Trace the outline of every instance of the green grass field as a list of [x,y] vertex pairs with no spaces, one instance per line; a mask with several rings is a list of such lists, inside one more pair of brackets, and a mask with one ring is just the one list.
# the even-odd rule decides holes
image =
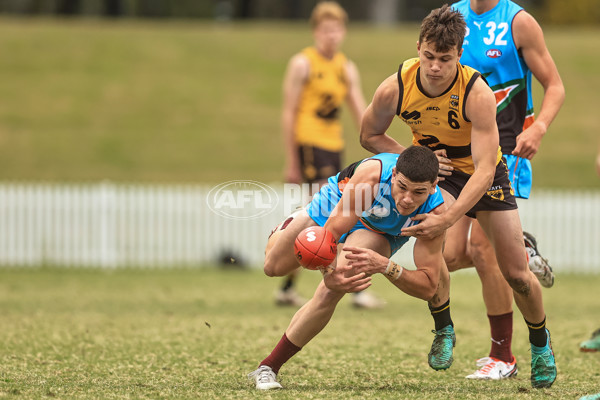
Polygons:
[[[474,360],[486,355],[489,348],[489,329],[475,273],[453,274],[453,318],[458,332],[454,364],[447,372],[435,372],[428,367],[426,358],[432,338],[432,322],[425,303],[401,293],[380,277],[376,277],[373,289],[389,302],[383,310],[363,311],[352,309],[348,299],[343,299],[330,325],[281,370],[280,379],[286,390],[275,393],[257,393],[245,376],[267,355],[281,336],[295,310],[275,307],[271,297],[280,280],[267,278],[259,270],[221,270],[214,268],[179,270],[120,270],[42,269],[0,270],[0,325],[2,329],[2,349],[0,353],[0,398],[61,398],[220,399],[229,398],[324,399],[536,399],[540,398],[575,399],[584,394],[600,391],[600,354],[579,353],[578,346],[598,326],[596,289],[600,283],[600,277],[560,275],[554,288],[543,291],[559,370],[558,380],[551,389],[533,390],[529,382],[529,353],[526,329],[519,313],[515,313],[514,351],[521,370],[516,378],[500,382],[472,382],[463,378],[474,370]],[[300,277],[299,290],[308,295],[319,281],[318,273],[306,272]]]
[[[233,179],[252,179],[266,182],[281,181],[284,160],[279,126],[281,81],[288,58],[312,41],[308,27],[305,23],[263,23],[220,25],[204,22],[153,22],[20,19],[0,19],[0,93],[0,180],[83,180],[220,182]],[[600,54],[596,51],[599,28],[545,28],[546,38],[563,78],[567,92],[567,101],[544,141],[534,164],[536,187],[598,187],[593,162],[598,146],[597,117],[594,107],[600,87],[597,72],[600,68]],[[360,68],[365,96],[370,99],[378,84],[395,71],[400,61],[416,55],[417,25],[405,25],[392,30],[352,24],[344,49]],[[356,130],[345,112],[348,163],[366,155],[359,145]],[[408,131],[396,120],[391,131],[403,144],[409,141]],[[536,86],[536,105],[540,103],[540,87]]]
[[[596,291],[600,276],[559,276],[554,288],[545,291],[548,316],[559,367],[559,379],[550,390],[535,391],[529,385],[529,353],[525,325],[516,311],[513,349],[519,361],[520,376],[507,382],[471,382],[464,379],[489,349],[489,329],[476,274],[462,273],[454,276],[452,298],[458,337],[454,366],[447,372],[433,372],[426,364],[433,325],[425,303],[402,294],[380,278],[373,288],[389,302],[385,309],[371,312],[353,310],[344,300],[328,329],[281,370],[281,380],[287,390],[272,394],[256,393],[245,377],[278,341],[294,311],[273,306],[272,295],[280,280],[267,278],[258,271],[224,271],[213,268],[189,270],[100,270],[42,269],[0,269],[0,398],[232,398],[523,399],[547,398],[571,399],[600,390],[600,355],[579,353],[577,345],[599,326]],[[221,182],[233,179],[250,179],[266,182],[281,181],[284,161],[279,126],[281,80],[289,56],[312,42],[306,24],[233,24],[21,19],[0,19],[0,180],[68,181]],[[599,187],[592,164],[598,147],[596,100],[600,87],[600,56],[596,50],[600,28],[546,28],[546,38],[565,83],[568,98],[533,164],[537,188]],[[360,68],[365,96],[370,99],[378,84],[395,70],[402,60],[414,56],[418,27],[414,24],[387,30],[353,24],[344,49]],[[365,156],[347,112],[345,116],[348,161]],[[318,273],[304,273],[299,287],[307,296],[318,283]],[[401,142],[408,143],[409,133],[397,120],[391,130]],[[536,104],[540,104],[540,87],[535,86]]]

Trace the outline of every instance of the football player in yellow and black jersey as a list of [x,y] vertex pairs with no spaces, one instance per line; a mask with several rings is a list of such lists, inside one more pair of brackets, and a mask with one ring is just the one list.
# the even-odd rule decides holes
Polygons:
[[[540,283],[528,267],[520,219],[515,198],[500,149],[498,128],[496,122],[496,103],[494,93],[477,71],[459,63],[466,27],[462,14],[446,5],[433,11],[423,20],[417,46],[418,58],[403,62],[398,71],[385,80],[378,88],[364,115],[361,128],[361,144],[373,153],[388,152],[400,153],[406,148],[385,133],[395,117],[402,119],[412,130],[412,144],[426,146],[437,152],[440,162],[441,189],[448,208],[443,214],[416,216],[420,224],[402,229],[402,235],[421,237],[433,237],[444,234],[447,229],[446,242],[452,240],[453,225],[464,215],[476,217],[495,249],[499,268],[513,290],[515,300],[528,326],[531,346],[531,383],[534,388],[550,387],[556,378],[556,367],[546,322]],[[449,368],[453,360],[453,349],[456,339],[450,314],[449,291],[449,273],[446,269],[442,274],[437,294],[428,302],[435,322],[435,338],[428,357],[429,365],[436,370]],[[445,260],[453,256],[444,253]]]
[[344,147],[340,117],[340,108],[346,101],[358,128],[366,106],[360,85],[359,73],[354,63],[346,58],[339,50],[346,33],[347,14],[336,2],[327,1],[318,3],[314,9],[310,19],[315,45],[306,48],[292,57],[288,65],[283,84],[283,100],[282,125],[286,154],[285,179],[291,183],[306,183],[324,182],[328,177],[341,169],[341,153]]
[[[315,45],[306,48],[292,57],[288,65],[283,84],[282,128],[286,153],[285,180],[289,183],[305,183],[322,185],[326,183],[328,177],[341,170],[341,158],[344,145],[340,115],[340,108],[345,101],[358,128],[366,105],[361,89],[358,69],[340,50],[346,31],[347,13],[337,2],[325,1],[317,4],[313,10],[310,19]],[[297,295],[294,289],[295,273],[287,277],[276,299],[278,304],[299,306],[305,301]],[[383,302],[369,292],[353,295],[353,304],[358,307],[375,308],[382,306]]]

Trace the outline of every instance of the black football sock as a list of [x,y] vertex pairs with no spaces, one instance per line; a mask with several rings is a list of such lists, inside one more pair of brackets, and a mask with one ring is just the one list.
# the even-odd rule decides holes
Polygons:
[[545,325],[546,327],[546,318],[544,318],[542,322],[538,323],[531,323],[526,320],[525,321],[529,330],[529,340],[532,345],[539,347],[545,347],[547,343],[547,335]]
[[436,331],[440,330],[449,325],[453,326],[453,323],[451,319],[450,312],[450,300],[438,307],[431,307],[431,305],[428,305],[435,324],[435,329]]
[[291,276],[287,276],[281,289],[284,292],[290,289],[294,286],[294,278]]

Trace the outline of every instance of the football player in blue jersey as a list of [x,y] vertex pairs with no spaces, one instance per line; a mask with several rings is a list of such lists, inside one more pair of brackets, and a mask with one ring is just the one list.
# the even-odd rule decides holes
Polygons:
[[265,390],[282,388],[276,376],[282,366],[325,327],[331,318],[338,303],[346,293],[363,290],[371,285],[371,276],[379,272],[401,291],[420,299],[429,300],[436,291],[441,270],[445,268],[442,252],[443,234],[430,238],[416,238],[413,253],[416,270],[406,270],[389,259],[409,238],[401,235],[402,228],[420,224],[412,218],[418,214],[430,215],[442,213],[445,209],[443,198],[437,185],[439,165],[436,155],[429,149],[417,146],[406,149],[402,154],[382,153],[353,164],[328,179],[328,183],[315,195],[307,207],[295,213],[273,232],[267,244],[264,271],[269,276],[283,276],[299,266],[292,247],[298,234],[310,226],[323,226],[331,232],[340,244],[337,257],[331,265],[322,271],[324,276],[313,297],[295,314],[280,341],[269,355],[249,377],[254,380],[258,390]]
[[[542,30],[537,21],[520,6],[509,0],[461,0],[452,6],[464,15],[467,26],[460,63],[476,69],[484,76],[495,94],[497,106],[496,118],[500,136],[500,145],[509,170],[509,177],[516,197],[525,199],[529,198],[532,181],[531,160],[538,152],[542,139],[564,101],[565,91],[556,66],[546,46]],[[475,266],[482,283],[482,290],[491,330],[491,348],[488,356],[477,360],[478,370],[466,377],[470,379],[502,379],[517,375],[517,363],[511,349],[513,325],[513,293],[499,269],[494,250],[477,220],[465,216],[453,226],[445,247],[445,258],[450,271]],[[538,253],[536,239],[530,234],[524,231],[524,240],[529,258],[529,267],[544,287],[552,287],[554,280],[552,270],[545,259]],[[534,118],[531,88],[532,74],[542,84],[544,95],[540,111]]]

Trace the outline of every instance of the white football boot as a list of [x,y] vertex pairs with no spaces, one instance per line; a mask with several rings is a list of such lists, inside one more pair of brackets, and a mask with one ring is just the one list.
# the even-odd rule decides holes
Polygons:
[[256,389],[261,390],[281,389],[283,388],[279,382],[277,382],[277,378],[276,374],[272,370],[270,366],[262,365],[256,370],[247,375],[250,380],[254,379],[256,384]]
[[513,357],[513,361],[509,363],[500,360],[492,357],[484,357],[476,361],[478,367],[481,368],[466,377],[468,379],[480,379],[499,380],[509,378],[517,375],[518,370],[517,367],[516,358]]
[[370,309],[378,309],[383,308],[386,304],[386,302],[375,295],[367,291],[363,291],[352,294],[352,305],[357,308]]
[[280,289],[276,294],[275,297],[276,304],[280,306],[290,306],[299,308],[303,306],[308,300],[300,295],[292,288],[284,291]]
[[537,242],[534,236],[527,232],[523,232],[525,246],[529,259],[528,263],[530,269],[538,279],[542,286],[548,288],[552,287],[554,283],[554,276],[553,271],[547,260],[541,256],[537,247]]

